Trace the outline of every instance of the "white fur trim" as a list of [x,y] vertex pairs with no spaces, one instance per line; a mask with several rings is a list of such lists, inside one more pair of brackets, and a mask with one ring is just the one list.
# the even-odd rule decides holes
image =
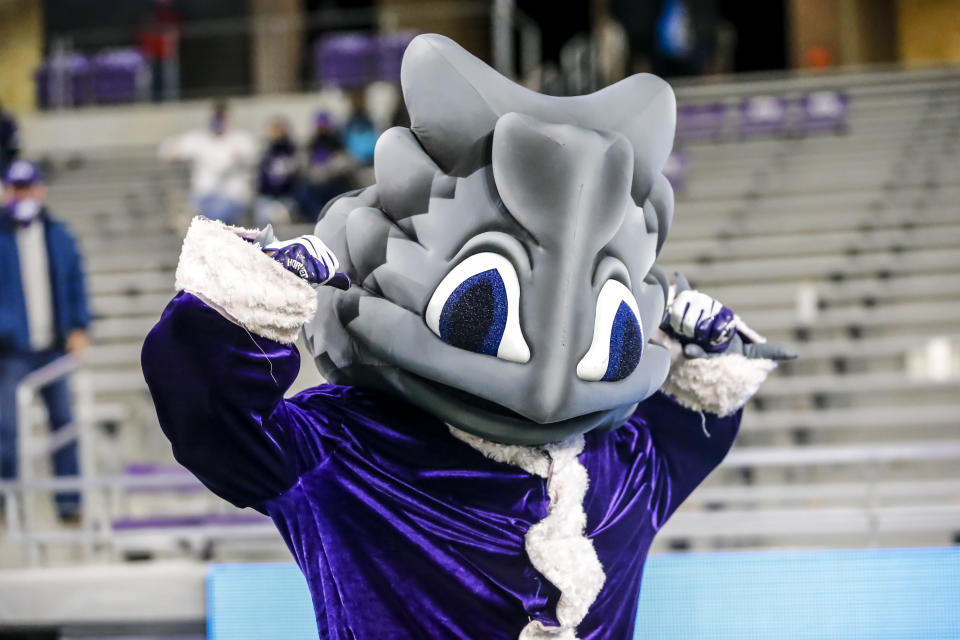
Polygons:
[[540,621],[534,620],[528,623],[522,630],[518,640],[578,640],[575,629],[567,627],[556,627],[543,625]]
[[285,269],[277,262],[262,252],[259,246],[242,239],[238,234],[251,231],[196,217],[190,225],[184,240],[176,273],[176,288],[196,295],[221,312],[224,316],[258,335],[283,343],[293,343],[301,327],[315,316],[317,307],[316,293],[309,284]]
[[528,473],[546,479],[549,475],[551,459],[548,453],[540,447],[502,444],[490,441],[448,425],[452,435],[467,444],[487,457],[495,461],[519,467]]
[[672,362],[670,372],[661,390],[686,408],[696,411],[706,411],[722,417],[732,414],[744,405],[757,391],[770,372],[778,365],[771,359],[751,359],[739,354],[726,354],[709,358],[686,358],[679,343],[659,330],[657,340],[669,348]]
[[586,443],[582,434],[540,448],[494,443],[450,427],[451,433],[491,459],[520,467],[529,473],[546,479],[546,487],[550,502],[547,516],[530,527],[525,537],[525,548],[533,566],[561,592],[556,612],[560,627],[546,626],[536,620],[526,625],[519,636],[521,640],[577,640],[576,627],[586,615],[605,583],[605,574],[592,542],[586,535],[586,516],[583,505],[589,482],[587,471],[578,458]]

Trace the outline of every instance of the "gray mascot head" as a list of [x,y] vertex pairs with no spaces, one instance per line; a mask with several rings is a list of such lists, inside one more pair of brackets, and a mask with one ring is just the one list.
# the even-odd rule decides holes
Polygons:
[[514,444],[542,444],[594,429],[620,427],[641,401],[660,388],[670,365],[666,348],[650,342],[664,309],[667,284],[654,262],[673,217],[673,193],[661,170],[673,144],[676,101],[669,84],[642,73],[588,96],[554,97],[534,93],[505,78],[447,38],[425,34],[415,39],[404,54],[401,79],[412,127],[390,129],[380,137],[375,154],[376,185],[335,199],[316,226],[316,233],[336,253],[355,286],[347,291],[322,286],[318,316],[306,329],[307,343],[321,371],[331,382],[381,388],[399,395],[452,425],[485,438]]

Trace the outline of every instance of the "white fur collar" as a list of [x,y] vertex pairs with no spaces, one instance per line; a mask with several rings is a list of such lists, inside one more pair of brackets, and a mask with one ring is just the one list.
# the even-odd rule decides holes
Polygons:
[[546,479],[550,503],[547,516],[530,527],[525,537],[525,548],[533,566],[562,592],[556,609],[560,627],[545,626],[538,621],[532,621],[523,628],[520,640],[576,640],[576,627],[584,618],[604,585],[605,574],[592,542],[586,535],[586,517],[583,504],[589,482],[587,471],[578,458],[585,445],[584,435],[577,435],[561,442],[538,447],[498,444],[467,433],[450,426],[451,433],[491,459],[520,467],[529,473]]

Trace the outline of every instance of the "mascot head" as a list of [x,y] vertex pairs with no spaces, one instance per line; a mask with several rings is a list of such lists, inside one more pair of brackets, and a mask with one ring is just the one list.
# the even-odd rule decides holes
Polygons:
[[340,258],[342,266],[356,284],[349,291],[321,287],[319,315],[306,328],[307,342],[320,370],[333,383],[378,387],[396,393],[454,426],[492,440],[520,444],[543,444],[597,428],[616,428],[664,381],[670,363],[666,348],[650,342],[663,314],[667,284],[654,263],[672,220],[673,193],[661,170],[673,144],[676,102],[670,86],[655,76],[639,74],[589,96],[553,97],[532,92],[508,80],[447,38],[427,34],[412,41],[403,58],[401,80],[412,127],[390,129],[380,137],[375,154],[376,185],[336,198],[318,222],[316,232]]

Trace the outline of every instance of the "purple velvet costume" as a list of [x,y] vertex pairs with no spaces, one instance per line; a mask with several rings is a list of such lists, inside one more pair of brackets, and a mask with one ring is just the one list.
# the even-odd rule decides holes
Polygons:
[[[273,519],[306,576],[312,594],[321,639],[516,638],[531,619],[554,627],[560,590],[535,569],[525,551],[524,538],[531,526],[545,518],[550,504],[545,480],[516,466],[493,460],[452,434],[448,425],[397,398],[353,387],[324,385],[285,400],[283,395],[299,371],[299,354],[294,347],[253,335],[189,293],[181,292],[170,304],[144,344],[143,367],[163,427],[177,458],[213,491],[234,504],[262,510]],[[719,464],[737,435],[740,411],[724,418],[683,408],[661,392],[642,402],[629,422],[613,432],[588,432],[579,459],[590,477],[584,504],[586,530],[605,572],[603,588],[576,629],[577,639],[631,639],[643,567],[652,538],[681,502]]]

